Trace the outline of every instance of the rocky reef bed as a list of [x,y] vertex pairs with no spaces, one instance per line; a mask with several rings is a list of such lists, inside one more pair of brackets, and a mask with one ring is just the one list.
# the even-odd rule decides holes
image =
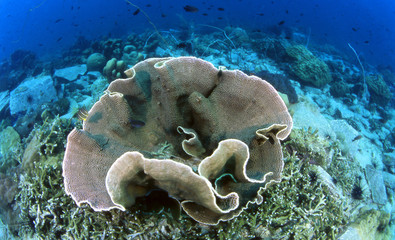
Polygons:
[[[205,26],[205,33],[194,33],[193,37],[181,31],[164,31],[130,36],[125,39],[112,39],[76,45],[58,61],[40,62],[31,52],[19,51],[9,62],[2,63],[0,70],[2,75],[14,79],[7,87],[0,86],[0,112],[2,119],[0,127],[0,177],[1,219],[0,236],[15,238],[37,237],[47,239],[72,238],[137,239],[168,238],[181,239],[336,239],[390,239],[394,229],[395,199],[395,158],[394,147],[395,137],[394,84],[394,72],[386,66],[374,67],[364,62],[365,72],[361,70],[352,52],[348,56],[330,46],[306,45],[303,39],[287,39],[237,28],[221,29]],[[103,212],[96,212],[87,204],[82,203],[80,208],[65,191],[62,165],[67,136],[74,127],[82,129],[82,121],[76,117],[81,108],[90,109],[100,98],[115,79],[128,77],[125,70],[150,57],[174,57],[194,55],[210,62],[219,69],[239,69],[250,75],[258,76],[272,84],[280,93],[289,110],[293,120],[293,131],[282,143],[284,165],[281,182],[269,186],[261,193],[262,205],[251,204],[231,220],[212,225],[198,223],[186,215],[165,191],[154,191],[145,198],[137,198],[135,204],[124,211],[113,209]],[[150,157],[171,156],[174,152],[171,140],[169,144],[150,149]],[[139,128],[143,122],[133,118],[132,126]],[[89,115],[79,115],[85,120]],[[143,91],[136,98],[148,93]]]

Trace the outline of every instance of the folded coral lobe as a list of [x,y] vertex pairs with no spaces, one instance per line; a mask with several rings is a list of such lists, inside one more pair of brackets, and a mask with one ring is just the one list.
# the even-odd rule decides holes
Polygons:
[[[135,198],[144,196],[154,189],[163,189],[180,202],[185,212],[197,221],[208,224],[214,224],[236,217],[251,201],[259,204],[263,201],[259,193],[265,189],[268,183],[280,181],[283,165],[280,141],[286,138],[292,129],[292,120],[284,103],[274,88],[264,80],[238,71],[219,70],[210,63],[194,57],[180,57],[178,58],[152,58],[139,63],[124,73],[129,78],[112,81],[107,91],[89,112],[82,130],[73,130],[69,137],[63,167],[66,191],[77,203],[86,202],[96,210],[108,210],[112,208],[124,209],[135,203]],[[136,121],[143,124],[135,125]]]

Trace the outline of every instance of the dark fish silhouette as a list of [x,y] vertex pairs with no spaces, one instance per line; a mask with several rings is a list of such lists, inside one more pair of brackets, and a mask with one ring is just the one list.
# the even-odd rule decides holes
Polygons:
[[183,42],[181,43],[180,43],[175,47],[180,48],[186,48],[187,46],[187,44]]
[[218,11],[224,11],[225,9],[221,7],[220,8],[219,6]]
[[134,128],[139,128],[145,126],[145,123],[142,121],[130,119],[130,123],[133,129]]
[[208,14],[206,13],[201,14],[204,16],[208,16]]
[[279,22],[278,25],[282,25],[286,22],[283,20]]
[[259,13],[256,15],[263,16],[264,16],[264,13]]
[[362,135],[358,135],[351,141],[353,142],[358,140],[362,138]]
[[352,30],[355,32],[359,30],[356,28],[352,27]]
[[55,41],[58,42],[62,40],[62,37],[60,37]]
[[187,5],[183,7],[186,12],[198,12],[199,10],[199,9],[195,7],[190,5]]
[[140,11],[140,9],[137,9],[134,13],[133,11],[133,15],[137,15]]
[[56,20],[55,23],[60,23],[58,22],[65,20],[62,18],[60,18]]

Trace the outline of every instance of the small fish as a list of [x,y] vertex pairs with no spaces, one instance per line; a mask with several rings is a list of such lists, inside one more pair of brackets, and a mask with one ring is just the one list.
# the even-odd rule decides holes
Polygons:
[[147,4],[146,7],[151,7],[152,5],[151,4]]
[[58,42],[62,40],[62,37],[60,37],[55,41]]
[[162,13],[161,16],[162,18],[166,18],[164,17],[168,16]]
[[60,18],[56,20],[55,23],[60,23],[58,22],[65,20],[62,18]]
[[355,32],[359,30],[356,28],[352,27],[352,30]]
[[221,7],[217,8],[218,11],[224,11],[225,9]]
[[187,5],[183,7],[186,12],[198,12],[199,10],[199,9],[195,7],[190,5]]
[[138,9],[134,12],[133,13],[134,17],[136,15],[140,12],[140,9]]
[[363,42],[366,44],[368,44],[370,42],[367,40]]
[[88,111],[84,108],[86,107],[81,107],[78,111],[76,115],[77,115],[78,119],[82,121],[86,121],[86,120],[88,116]]
[[130,123],[133,129],[134,128],[139,128],[145,126],[145,123],[142,121],[130,119]]
[[358,135],[351,141],[353,142],[358,140],[362,138],[362,135]]
[[208,14],[206,13],[201,14],[204,16],[208,16]]
[[264,16],[264,13],[259,13],[256,15],[263,16]]
[[286,22],[283,20],[279,22],[278,25],[282,25]]

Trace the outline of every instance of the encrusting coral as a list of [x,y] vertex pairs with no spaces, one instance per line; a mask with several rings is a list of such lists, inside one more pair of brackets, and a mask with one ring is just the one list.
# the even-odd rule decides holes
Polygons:
[[[200,223],[213,224],[234,218],[251,202],[262,203],[262,198],[259,193],[270,184],[280,181],[283,164],[280,142],[288,136],[292,127],[292,120],[284,103],[274,88],[265,81],[253,76],[248,76],[239,71],[218,70],[211,63],[192,57],[180,57],[178,58],[156,58],[145,60],[125,72],[128,78],[113,81],[108,88],[106,93],[91,109],[82,130],[74,129],[69,135],[63,165],[63,172],[66,193],[70,194],[79,206],[85,202],[97,211],[129,208],[138,196],[143,196],[153,190],[159,188],[168,192],[170,196],[180,201],[185,212]],[[154,153],[165,143],[170,144],[173,150],[168,158],[153,159]]]

